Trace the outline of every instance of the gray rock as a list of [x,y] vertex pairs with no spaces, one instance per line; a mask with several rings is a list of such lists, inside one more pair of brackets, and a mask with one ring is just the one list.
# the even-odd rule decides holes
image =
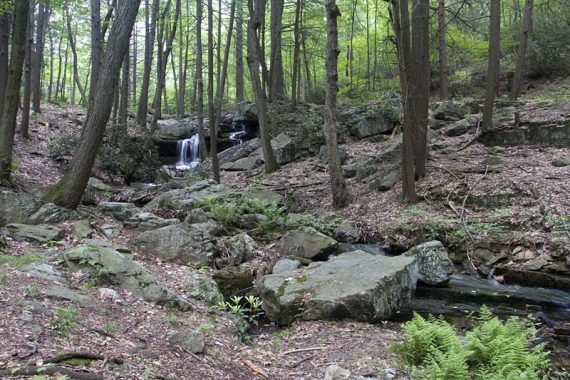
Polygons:
[[477,126],[477,120],[473,120],[469,118],[463,119],[454,123],[448,128],[447,128],[445,132],[447,136],[453,137],[462,135],[472,130],[474,130]]
[[223,151],[218,154],[219,162],[221,166],[228,163],[233,162],[246,157],[254,151],[261,147],[261,138],[254,138],[243,143],[239,145],[234,146]]
[[417,259],[419,271],[419,280],[429,285],[441,285],[449,280],[454,269],[453,263],[449,258],[448,252],[440,241],[432,240],[421,244],[412,248],[403,254],[405,256],[410,257],[414,257]]
[[391,122],[381,117],[367,117],[360,120],[357,124],[352,127],[352,132],[357,138],[361,139],[372,136],[391,132],[394,128],[394,124]]
[[210,275],[194,270],[188,268],[188,277],[185,278],[187,288],[190,288],[190,294],[193,298],[204,301],[207,305],[213,305],[223,300],[223,296],[219,289],[217,284]]
[[205,348],[205,337],[203,333],[196,331],[188,332],[184,331],[180,331],[173,334],[168,337],[168,342],[173,345],[177,346],[186,351],[196,354],[203,353]]
[[258,109],[256,104],[249,102],[245,101],[237,104],[237,110],[236,114],[233,118],[233,121],[237,122],[241,122],[258,123]]
[[11,191],[2,190],[0,193],[0,217],[0,227],[9,223],[27,223],[29,217],[35,213],[41,206],[35,199],[24,193],[19,193]]
[[570,166],[570,158],[557,158],[552,161],[551,164],[556,167],[561,167]]
[[337,365],[329,365],[325,371],[325,373],[324,380],[345,380],[350,378],[351,372],[350,370],[346,369],[343,368]]
[[112,186],[106,184],[102,181],[99,179],[92,177],[90,177],[88,181],[87,189],[90,190],[95,191],[102,192],[108,195],[110,195],[118,192],[118,190]]
[[212,215],[202,209],[193,209],[188,212],[188,213],[184,221],[186,223],[191,224],[202,223],[206,223],[212,220]]
[[254,278],[252,269],[242,266],[237,267],[226,267],[214,273],[213,278],[224,297],[227,298],[250,289],[253,287]]
[[360,238],[360,232],[357,226],[352,222],[348,220],[343,220],[334,230],[334,237],[337,241],[345,243],[356,243]]
[[179,224],[181,221],[175,218],[166,219],[159,217],[152,213],[147,211],[143,211],[138,213],[127,219],[124,223],[125,227],[132,228],[137,228],[142,231],[147,231],[152,230],[171,225]]
[[252,191],[246,192],[242,194],[242,199],[249,200],[253,200],[257,201],[261,203],[283,205],[284,196],[276,192],[270,191],[265,191],[261,190],[259,191]]
[[44,224],[38,225],[14,224],[9,224],[3,229],[3,233],[7,236],[9,236],[18,241],[24,241],[43,244],[52,241],[57,241],[62,239],[64,235],[64,231],[60,228],[56,226]]
[[198,182],[187,188],[169,191],[156,197],[144,207],[144,210],[153,212],[156,209],[164,207],[174,210],[188,210],[194,208],[204,201],[207,198],[224,198],[233,190],[225,185],[219,184],[212,180],[204,180]]
[[98,244],[95,240],[88,244],[83,244],[63,252],[63,258],[66,264],[73,270],[80,270],[90,272],[111,285],[115,285],[127,290],[149,302],[175,307],[184,310],[190,310],[190,305],[162,283],[156,276],[143,266],[122,254],[108,243]]
[[140,212],[140,209],[132,203],[118,202],[100,202],[98,205],[98,209],[102,212],[110,215],[117,220],[121,221],[125,221],[132,217],[136,214]]
[[179,225],[168,226],[142,233],[136,238],[135,245],[140,249],[148,252],[166,261],[190,265],[196,268],[210,266],[213,264],[217,251],[210,232],[204,228],[206,226],[199,224],[177,224]]
[[537,271],[541,269],[551,263],[545,257],[541,256],[527,262],[523,264],[521,269],[531,271]]
[[358,172],[362,170],[363,167],[369,166],[372,164],[373,160],[369,158],[357,158],[353,163],[346,165],[342,166],[343,174],[345,178],[352,178],[356,176]]
[[300,268],[301,267],[301,263],[299,261],[287,258],[280,258],[275,264],[272,271],[272,274],[279,274],[287,272],[292,272]]
[[326,258],[326,256],[336,249],[338,244],[337,241],[319,232],[311,227],[302,227],[295,230],[288,232],[282,239],[281,243],[282,251],[285,256],[295,256],[309,259],[320,258]]
[[343,253],[350,252],[358,250],[363,251],[372,255],[379,256],[386,256],[386,252],[377,244],[364,244],[344,243],[340,243],[335,253]]
[[78,212],[61,208],[52,203],[48,203],[42,205],[34,214],[29,217],[28,222],[32,224],[38,224],[45,223],[49,224],[56,223],[66,220],[74,219],[78,217]]
[[122,300],[119,294],[116,290],[109,288],[105,288],[103,287],[98,289],[99,297],[103,299],[109,299],[115,302],[121,302]]
[[[322,145],[319,151],[319,159],[322,165],[328,165],[328,153],[326,145]],[[342,164],[346,162],[349,156],[348,149],[346,145],[339,145],[338,147],[340,159]]]
[[219,240],[219,244],[224,248],[221,249],[223,253],[222,257],[216,259],[216,266],[219,268],[238,265],[253,258],[259,247],[258,246],[254,239],[245,232],[229,238],[223,238]]
[[94,308],[93,300],[91,297],[83,295],[69,288],[62,286],[55,285],[46,287],[43,291],[47,297],[52,298],[70,301],[74,302],[86,308]]
[[374,321],[388,319],[404,304],[409,302],[414,291],[418,275],[417,265],[413,257],[400,256],[394,257],[376,256],[360,251],[355,251],[342,254],[325,262],[314,263],[298,271],[263,276],[255,285],[263,303],[263,307],[269,318],[281,324],[287,324],[296,319],[315,320],[352,318],[357,320]]
[[74,221],[72,224],[73,234],[74,232],[75,237],[79,240],[91,237],[92,233],[93,233],[92,224],[91,220],[87,219],[81,219],[83,220]]
[[103,224],[100,228],[101,232],[109,239],[113,239],[119,236],[121,232],[121,228],[119,226],[112,224]]
[[460,103],[452,101],[444,101],[439,104],[433,114],[434,119],[438,120],[453,121],[457,121],[463,119],[467,113],[468,109]]
[[221,170],[232,171],[245,171],[254,169],[261,166],[263,164],[263,160],[258,156],[249,156],[247,157],[241,158],[233,162],[228,162],[220,166]]
[[369,189],[379,191],[381,192],[388,191],[394,187],[398,182],[401,178],[401,172],[399,168],[390,172],[384,176],[373,181],[369,185]]
[[167,140],[179,140],[189,138],[196,133],[196,129],[194,125],[187,119],[180,120],[172,119],[158,120],[158,126],[157,135],[158,139]]
[[42,263],[32,263],[21,269],[22,272],[28,273],[31,277],[58,283],[61,284],[66,284],[69,282],[63,277],[62,273],[57,270],[52,266],[48,264]]

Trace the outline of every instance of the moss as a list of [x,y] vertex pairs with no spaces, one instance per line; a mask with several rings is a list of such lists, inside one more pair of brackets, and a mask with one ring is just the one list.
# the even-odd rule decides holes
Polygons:
[[72,358],[62,361],[62,363],[70,365],[76,367],[90,367],[92,362],[92,361],[88,359],[78,358]]
[[29,252],[24,255],[20,256],[0,255],[0,265],[8,264],[16,268],[20,268],[33,263],[37,262],[41,262],[44,258],[40,254],[33,252]]
[[295,279],[298,283],[305,283],[307,281],[308,277],[305,275],[299,275],[301,276],[296,276]]

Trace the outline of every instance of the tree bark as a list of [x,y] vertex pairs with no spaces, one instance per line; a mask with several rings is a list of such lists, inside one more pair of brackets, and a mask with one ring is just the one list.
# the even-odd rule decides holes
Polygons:
[[446,35],[445,0],[438,0],[438,48],[439,56],[438,60],[439,64],[439,75],[440,81],[439,92],[439,96],[441,100],[449,99],[449,91],[448,68],[447,56]]
[[28,15],[26,34],[27,37],[25,51],[24,74],[24,94],[22,102],[22,110],[20,128],[20,135],[24,138],[29,138],[29,127],[31,103],[32,83],[32,63],[34,32],[33,34],[34,24],[34,7],[30,7]]
[[490,7],[490,22],[488,60],[488,65],[486,91],[482,120],[482,133],[485,134],[492,128],[493,122],[493,116],[494,102],[500,67],[499,53],[500,45],[500,0],[491,0]]
[[101,19],[100,8],[101,0],[91,0],[91,82],[89,96],[89,101],[92,101],[95,89],[98,82],[100,65],[101,65],[102,48],[101,31]]
[[253,90],[255,102],[258,108],[259,125],[265,164],[265,172],[268,174],[276,171],[279,167],[274,155],[271,145],[269,121],[267,115],[267,103],[265,90],[260,79],[259,66],[260,48],[257,36],[257,32],[261,25],[261,20],[263,16],[264,0],[257,0],[254,7],[254,0],[248,0],[249,17],[247,32],[247,43],[248,47],[247,54],[247,59]]
[[243,5],[242,0],[237,0],[236,40],[235,46],[236,52],[235,76],[236,86],[236,103],[243,102],[245,98],[244,91],[244,78],[243,55]]
[[116,90],[121,65],[129,48],[129,40],[138,11],[140,0],[117,0],[116,18],[112,25],[107,46],[100,69],[100,82],[96,89],[95,95],[88,111],[78,147],[63,178],[46,192],[44,199],[63,207],[75,209],[80,202],[86,187],[111,112],[113,97]]
[[[0,99],[4,100],[4,96],[6,91],[6,86],[8,77],[9,59],[9,45],[11,25],[11,14],[7,12],[3,15],[0,16]],[[2,115],[3,109],[4,107],[0,106],[0,120]]]
[[296,0],[295,18],[294,25],[294,50],[293,54],[292,75],[291,98],[291,109],[293,110],[296,108],[297,98],[298,75],[300,71],[300,55],[301,37],[300,28],[301,16],[302,0]]
[[208,0],[207,14],[208,16],[208,87],[208,116],[210,140],[210,156],[212,160],[212,169],[214,180],[219,183],[220,181],[220,176],[219,163],[217,155],[217,126],[215,122],[214,87],[214,57],[213,34],[213,15],[212,0]]
[[[67,6],[66,8],[66,21],[69,41],[72,52],[73,58],[73,71],[74,83],[76,84],[77,88],[80,92],[81,98],[85,99],[85,92],[80,80],[78,69],[78,57],[76,49],[76,43],[74,34],[71,27],[71,15]],[[75,96],[73,96],[73,103],[75,103]]]
[[519,43],[519,47],[517,56],[516,67],[513,79],[511,91],[509,97],[513,101],[517,100],[520,93],[520,89],[522,80],[522,76],[525,68],[526,60],[526,55],[528,44],[529,35],[531,31],[532,18],[533,0],[526,0],[521,28]]
[[282,55],[282,38],[281,34],[282,30],[282,19],[284,4],[284,0],[271,0],[271,23],[270,27],[271,37],[270,64],[270,77],[269,86],[270,90],[269,97],[269,101],[274,101],[284,99],[285,95],[284,84],[284,75]]
[[122,75],[120,93],[120,100],[118,120],[118,124],[123,125],[127,124],[128,111],[129,87],[130,66],[129,68],[130,59],[128,51],[123,62]]
[[49,0],[39,1],[38,8],[39,6],[36,31],[36,36],[34,57],[32,60],[31,86],[32,96],[32,108],[34,112],[41,113],[41,77],[44,60],[45,33],[47,25],[49,21],[50,12],[49,7]]
[[224,96],[224,92],[228,69],[229,56],[231,45],[231,38],[232,34],[235,15],[236,0],[232,0],[230,12],[229,27],[228,25],[227,37],[224,54],[223,65],[220,81],[218,83],[216,94],[216,114],[215,118],[216,122],[215,124],[218,125],[221,119],[221,112],[222,104]]
[[150,0],[146,0],[145,10],[146,12],[146,23],[145,46],[144,69],[137,111],[137,125],[146,127],[147,120],[149,93],[150,79],[152,67],[152,63],[154,54],[154,45],[158,15],[159,11],[160,0],[153,0],[152,7],[152,13],[149,20],[148,4]]
[[23,65],[25,57],[26,31],[29,8],[30,6],[29,1],[16,1],[14,5],[13,16],[13,27],[10,60],[5,94],[2,106],[3,109],[0,121],[0,183],[9,183],[10,179],[14,138],[16,126],[16,119],[18,108]]
[[338,47],[338,34],[337,19],[341,14],[336,4],[335,0],[326,0],[325,5],[327,20],[327,38],[326,61],[326,76],[327,80],[325,90],[326,90],[325,107],[325,132],[328,160],[329,173],[331,182],[333,206],[340,209],[348,204],[348,195],[344,178],[342,172],[340,156],[338,148],[336,125],[336,106],[338,83],[338,73],[337,62],[340,51]]
[[203,7],[202,0],[196,0],[196,11],[197,15],[196,20],[196,44],[197,48],[195,81],[197,89],[197,111],[198,125],[199,147],[199,153],[202,160],[206,159],[207,151],[205,140],[203,119],[204,97],[203,74],[202,65],[203,67],[203,61],[202,42],[201,33],[202,9]]
[[49,27],[48,31],[48,35],[50,47],[50,51],[49,74],[48,95],[47,99],[49,103],[52,101],[53,90],[54,74],[54,61],[55,49],[53,37],[53,31],[51,27]]

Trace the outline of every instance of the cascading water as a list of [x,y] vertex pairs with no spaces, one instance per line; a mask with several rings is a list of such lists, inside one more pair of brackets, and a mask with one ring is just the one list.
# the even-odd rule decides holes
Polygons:
[[229,134],[229,139],[232,143],[233,146],[242,144],[243,140],[243,136],[244,137],[246,133],[245,129],[243,125],[238,126],[237,127],[235,122],[233,122],[232,126],[234,130],[235,131]]
[[179,141],[177,146],[178,156],[178,161],[176,164],[176,169],[181,170],[190,170],[194,168],[198,165],[200,161],[199,156],[199,139],[198,134],[194,134],[191,138]]

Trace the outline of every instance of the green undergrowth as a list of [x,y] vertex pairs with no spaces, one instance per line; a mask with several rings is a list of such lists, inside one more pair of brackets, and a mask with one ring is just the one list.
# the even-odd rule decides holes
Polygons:
[[535,380],[542,379],[540,372],[549,366],[548,352],[544,350],[544,344],[533,345],[537,331],[529,321],[513,317],[503,322],[483,306],[478,317],[471,316],[470,321],[473,326],[464,336],[460,336],[452,325],[441,318],[429,317],[425,319],[417,314],[404,325],[404,342],[392,345],[391,349],[399,358],[402,366],[409,371],[414,379],[437,380],[513,380],[517,379]]
[[0,255],[0,266],[8,264],[18,269],[26,266],[30,264],[43,261],[44,257],[38,253],[34,252],[29,252],[21,256],[4,255]]

